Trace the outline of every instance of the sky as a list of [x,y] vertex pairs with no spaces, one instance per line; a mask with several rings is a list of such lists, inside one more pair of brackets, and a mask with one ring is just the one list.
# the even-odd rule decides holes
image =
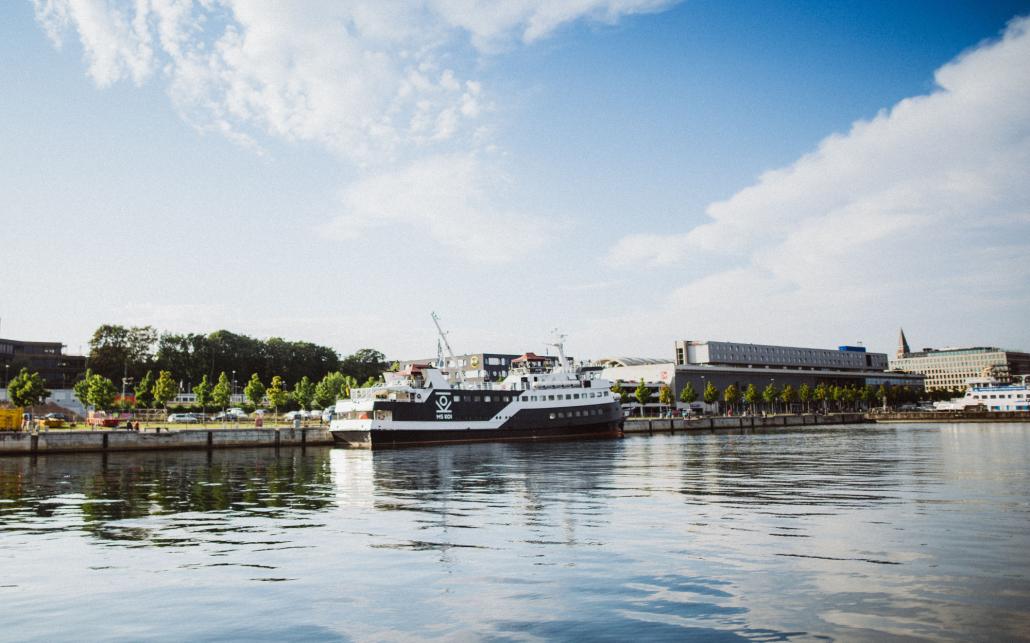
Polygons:
[[623,355],[671,357],[675,339],[703,339],[823,347],[859,343],[892,353],[902,326],[914,348],[986,344],[1030,351],[1030,2],[828,2],[612,0],[454,0],[273,3],[230,0],[39,0],[0,3],[0,256],[6,269],[0,289],[0,337],[61,342],[80,353],[99,324],[149,325],[171,332],[231,331],[317,342],[346,353],[372,346],[399,360],[435,354],[434,310],[458,352],[543,350],[556,328],[567,336],[567,351],[578,358]]

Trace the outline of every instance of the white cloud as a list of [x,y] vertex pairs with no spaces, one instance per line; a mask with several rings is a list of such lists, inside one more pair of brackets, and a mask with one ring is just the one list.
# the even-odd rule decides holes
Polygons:
[[425,158],[391,172],[380,172],[346,188],[341,197],[341,214],[319,229],[324,237],[343,240],[357,239],[378,228],[385,228],[397,239],[425,233],[460,256],[482,263],[504,262],[541,247],[549,233],[559,229],[562,225],[529,213],[506,210],[495,205],[508,187],[506,176],[493,165],[472,154],[450,154]]
[[477,157],[476,151],[492,152],[491,126],[482,121],[492,111],[487,89],[469,74],[478,61],[467,53],[470,42],[482,55],[515,41],[532,42],[573,21],[583,19],[614,23],[622,16],[667,7],[668,0],[514,0],[510,2],[427,0],[418,3],[399,0],[311,0],[301,3],[240,0],[35,0],[37,19],[57,46],[72,28],[80,39],[90,75],[100,88],[127,79],[139,84],[155,76],[166,82],[171,99],[185,119],[201,130],[213,131],[258,152],[266,138],[315,143],[364,169],[365,177],[344,191],[344,216],[321,228],[331,237],[348,237],[390,221],[423,226],[438,242],[477,261],[499,261],[512,257],[515,250],[498,246],[498,241],[512,240],[531,248],[540,245],[541,234],[528,231],[538,219],[500,204],[497,188],[507,182],[503,174]]
[[[472,68],[475,61],[463,60],[459,53],[464,42],[491,46],[517,35],[526,43],[541,38],[561,25],[582,18],[613,22],[623,15],[657,9],[669,3],[656,0],[543,0],[496,3],[431,0],[421,3],[380,0],[353,1],[313,0],[304,3],[254,2],[247,0],[124,0],[35,0],[37,19],[58,46],[67,30],[74,28],[82,44],[90,76],[102,88],[127,78],[138,84],[157,74],[167,81],[169,94],[183,115],[195,125],[253,146],[261,136],[319,143],[343,157],[362,163],[392,159],[410,150],[458,138],[487,108],[481,84],[456,66]],[[468,144],[473,144],[477,126],[472,126]]]
[[[1014,19],[1000,40],[978,46],[937,70],[935,92],[907,99],[867,121],[856,122],[846,134],[831,135],[792,165],[763,174],[756,183],[707,208],[710,221],[676,235],[630,235],[613,246],[608,258],[617,265],[682,266],[688,282],[669,297],[664,324],[696,334],[752,340],[758,323],[762,341],[804,341],[814,326],[844,332],[853,320],[869,320],[884,312],[886,326],[914,318],[924,329],[966,338],[969,320],[999,315],[1010,328],[997,334],[1026,338],[1026,330],[1014,330],[1016,319],[1026,319],[1030,297],[1030,121],[1030,18]],[[714,264],[725,268],[704,274],[703,266]]]

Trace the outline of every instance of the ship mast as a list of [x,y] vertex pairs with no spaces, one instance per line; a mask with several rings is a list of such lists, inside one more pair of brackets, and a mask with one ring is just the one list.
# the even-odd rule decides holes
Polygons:
[[463,382],[464,376],[464,369],[459,366],[452,349],[447,338],[447,333],[442,328],[439,322],[439,318],[435,312],[431,312],[431,317],[437,329],[444,346],[446,348],[449,359],[454,364],[457,369],[456,378],[459,382]]
[[560,361],[561,371],[567,373],[571,372],[571,369],[564,351],[564,342],[567,336],[559,333],[557,329],[553,330],[556,341],[553,343],[549,344],[557,349]]

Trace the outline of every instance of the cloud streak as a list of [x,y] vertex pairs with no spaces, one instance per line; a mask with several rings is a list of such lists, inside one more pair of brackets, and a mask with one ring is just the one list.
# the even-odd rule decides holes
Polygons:
[[[850,319],[868,319],[884,309],[897,324],[910,312],[936,319],[937,331],[964,338],[967,318],[990,311],[1011,320],[1026,318],[1030,301],[1030,243],[1030,109],[1030,18],[1013,19],[999,40],[978,45],[936,71],[934,92],[906,99],[868,120],[856,122],[847,133],[828,136],[812,151],[788,166],[764,173],[754,184],[707,208],[708,222],[671,236],[636,234],[620,239],[607,255],[614,265],[681,267],[688,279],[665,302],[670,327],[688,317],[694,330],[720,337],[754,338],[755,317],[736,322],[743,310],[758,312],[765,341],[803,340],[810,328],[791,328],[789,320],[808,319],[806,326],[847,328]],[[713,264],[726,267],[713,271],[704,268]]]

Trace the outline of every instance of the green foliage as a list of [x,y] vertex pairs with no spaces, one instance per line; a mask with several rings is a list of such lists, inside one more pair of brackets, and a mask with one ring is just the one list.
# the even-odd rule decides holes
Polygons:
[[307,376],[303,376],[296,384],[293,391],[293,398],[302,409],[308,410],[315,395],[315,386]]
[[202,378],[200,383],[193,388],[193,392],[196,397],[196,403],[201,406],[202,412],[206,412],[206,406],[212,402],[212,387],[206,374]]
[[730,384],[723,390],[723,400],[731,407],[735,406],[739,400],[740,394],[738,387],[734,384]]
[[827,387],[825,383],[820,383],[813,389],[813,400],[820,403],[823,403],[825,409],[825,403],[828,398],[828,391]]
[[98,373],[91,375],[89,382],[86,396],[86,400],[89,405],[99,410],[106,410],[111,409],[118,394],[118,390],[110,379]]
[[696,401],[698,397],[697,391],[694,388],[692,383],[688,381],[681,391],[679,397],[680,401],[685,403],[690,404]]
[[641,407],[641,414],[643,414],[643,408],[652,396],[651,391],[643,379],[641,379],[633,394],[635,398]]
[[762,399],[766,404],[771,405],[776,401],[778,394],[778,389],[774,383],[770,382],[762,391]]
[[754,404],[756,404],[759,398],[757,387],[753,383],[749,383],[746,388],[743,395],[743,399],[745,403],[753,408]]
[[221,371],[218,380],[212,391],[212,399],[216,407],[224,409],[229,406],[232,391],[230,381],[225,371]]
[[358,381],[367,381],[371,379],[375,380],[386,369],[385,356],[378,350],[366,348],[359,350],[343,359],[340,363],[340,371],[353,376]]
[[797,400],[797,393],[793,386],[787,383],[779,393],[780,402],[781,400],[785,405],[789,405]]
[[178,389],[170,371],[162,370],[159,375],[152,389],[152,394],[155,404],[163,407],[167,407],[167,403],[175,397]]
[[84,405],[88,405],[88,392],[91,378],[93,374],[92,369],[87,369],[82,379],[78,380],[73,386],[74,396]]
[[93,371],[113,380],[119,380],[127,370],[129,376],[138,378],[151,362],[154,346],[157,339],[157,332],[151,326],[133,327],[126,327],[118,325],[106,324],[97,328],[90,341],[89,363]]
[[616,380],[611,387],[611,391],[616,394],[619,398],[621,403],[625,404],[630,398],[629,393],[624,390],[620,382]]
[[673,396],[672,392],[670,388],[667,384],[662,384],[659,390],[659,394],[658,396],[660,404],[668,406],[672,404],[673,400]]
[[705,403],[712,404],[718,400],[719,396],[719,390],[714,385],[712,381],[708,381],[703,392],[703,398]]
[[144,376],[134,388],[134,392],[137,405],[143,407],[149,406],[153,400],[152,391],[154,384],[153,371],[147,370]]
[[288,394],[284,387],[283,381],[281,377],[277,375],[272,378],[270,385],[265,392],[269,403],[278,414],[278,408],[286,405],[288,401]]
[[266,390],[265,386],[257,373],[253,373],[244,389],[244,393],[246,397],[255,407],[259,407],[262,403]]
[[337,371],[326,375],[315,387],[314,402],[319,406],[323,408],[334,404],[338,400],[348,396],[353,378],[350,378]]
[[798,396],[800,401],[806,405],[811,401],[813,393],[812,389],[807,383],[803,383],[800,387],[798,391]]
[[8,382],[8,399],[16,406],[23,407],[41,405],[51,393],[45,388],[42,377],[37,372],[29,372],[27,368],[22,368],[16,376]]

